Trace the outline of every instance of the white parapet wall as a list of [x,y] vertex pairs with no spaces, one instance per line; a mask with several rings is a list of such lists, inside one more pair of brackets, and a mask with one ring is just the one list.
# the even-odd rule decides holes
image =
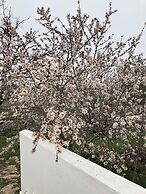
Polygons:
[[21,194],[146,194],[146,189],[143,188],[99,166],[93,163],[74,153],[62,148],[62,152],[59,156],[58,162],[56,162],[56,149],[55,145],[50,143],[46,140],[40,140],[37,147],[35,153],[32,153],[33,143],[32,144],[33,136],[32,132],[26,130],[20,131],[20,143],[21,165]]

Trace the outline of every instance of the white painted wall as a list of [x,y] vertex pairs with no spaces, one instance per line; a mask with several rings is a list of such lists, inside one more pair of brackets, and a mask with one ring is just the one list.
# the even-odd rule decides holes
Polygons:
[[32,141],[32,132],[25,130],[20,133],[20,142],[21,164],[21,194],[27,193],[28,194],[146,194],[146,189],[143,188],[115,174],[75,154],[65,149],[62,149],[62,152],[59,157],[59,161],[55,163],[56,156],[55,145],[50,143],[46,139],[45,141],[41,140],[38,145],[36,152],[32,154],[32,150],[33,146]]

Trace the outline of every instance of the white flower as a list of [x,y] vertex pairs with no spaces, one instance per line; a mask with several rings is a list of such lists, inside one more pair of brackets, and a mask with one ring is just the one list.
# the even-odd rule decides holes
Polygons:
[[55,116],[55,112],[49,112],[48,111],[47,116],[49,120],[54,120]]
[[59,118],[62,119],[65,117],[66,113],[66,111],[63,111],[59,113]]
[[68,147],[69,146],[69,142],[68,141],[64,141],[63,144],[63,146]]
[[102,155],[101,154],[100,158],[99,158],[102,163],[104,160],[104,156]]
[[122,168],[123,169],[126,171],[128,169],[124,164],[121,166]]
[[78,139],[77,138],[76,143],[77,145],[81,145],[81,141]]
[[77,135],[73,135],[72,139],[76,141],[77,141]]
[[114,129],[118,127],[118,123],[116,121],[113,125],[113,127]]
[[64,132],[68,131],[69,127],[67,126],[63,126],[62,131]]
[[91,141],[89,144],[89,147],[94,147],[94,145]]
[[132,122],[133,121],[129,120],[128,123],[131,127],[132,126]]
[[82,108],[82,112],[83,114],[87,114],[88,112],[86,108]]
[[96,157],[93,153],[91,157],[94,159]]
[[114,112],[112,112],[111,115],[112,118],[114,118],[116,113]]
[[119,167],[116,165],[114,165],[114,169],[117,169]]
[[77,123],[77,128],[81,129],[80,128],[82,127],[81,123]]
[[91,100],[92,102],[93,98],[92,96],[88,96],[87,98],[90,102]]
[[118,174],[122,173],[122,169],[120,168],[118,168],[117,171],[117,173],[120,173]]
[[54,129],[54,133],[57,135],[60,135],[61,133],[60,125],[56,125],[52,128]]
[[124,119],[125,118],[121,118],[121,120],[120,124],[124,126],[126,123]]

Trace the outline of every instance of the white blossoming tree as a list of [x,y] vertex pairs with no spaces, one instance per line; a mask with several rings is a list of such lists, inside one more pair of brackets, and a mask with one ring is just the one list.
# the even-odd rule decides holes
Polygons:
[[[22,36],[17,31],[18,23],[13,27],[10,17],[4,19],[0,29],[1,43],[1,74],[1,91],[8,95],[8,98],[11,103],[11,109],[14,117],[22,121],[25,127],[35,132],[34,142],[36,145],[39,138],[46,138],[53,142],[58,146],[63,146],[75,152],[120,174],[125,175],[129,169],[132,174],[133,181],[137,181],[136,177],[138,173],[145,172],[146,149],[145,142],[146,125],[145,104],[146,93],[145,60],[142,55],[135,54],[135,50],[139,42],[142,35],[143,29],[139,36],[131,38],[125,42],[121,39],[118,43],[114,43],[113,39],[113,35],[109,36],[107,32],[111,25],[110,20],[111,15],[117,11],[112,10],[111,4],[108,12],[106,13],[104,22],[100,22],[97,18],[92,19],[86,14],[82,14],[79,1],[76,16],[67,15],[67,25],[64,25],[60,19],[52,19],[50,9],[38,8],[39,22],[44,28],[44,33],[39,35],[31,30]],[[7,29],[6,35],[3,29]]]

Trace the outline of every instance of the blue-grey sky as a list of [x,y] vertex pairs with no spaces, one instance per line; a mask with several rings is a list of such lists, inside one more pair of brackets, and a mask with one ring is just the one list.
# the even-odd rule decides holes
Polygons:
[[[118,10],[118,12],[113,15],[111,21],[112,21],[112,25],[111,32],[115,34],[115,40],[119,40],[121,35],[124,35],[125,39],[126,39],[132,36],[138,35],[146,21],[146,0],[111,0],[113,8]],[[40,27],[39,26],[35,20],[37,17],[36,11],[38,6],[39,7],[43,6],[46,7],[50,7],[52,11],[53,16],[55,17],[57,16],[64,20],[67,13],[71,13],[71,14],[75,13],[77,6],[77,0],[7,0],[7,3],[8,7],[11,7],[13,15],[20,18],[20,19],[24,19],[30,16],[30,19],[23,24],[22,29],[22,31],[28,30],[30,28],[37,29]],[[104,17],[104,13],[108,10],[109,0],[80,0],[83,12],[87,13],[92,17],[98,17],[102,21]],[[146,57],[146,28],[145,31],[141,40],[141,44],[139,45],[138,50],[139,52],[143,52]]]

